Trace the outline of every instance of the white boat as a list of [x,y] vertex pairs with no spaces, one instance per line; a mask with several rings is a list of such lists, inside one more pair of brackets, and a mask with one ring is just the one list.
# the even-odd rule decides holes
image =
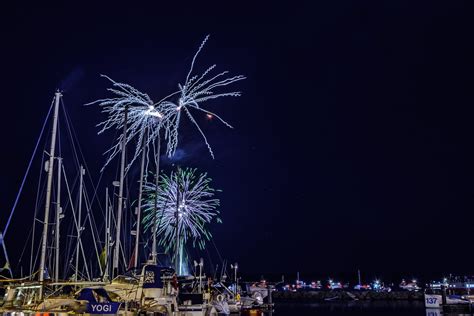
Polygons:
[[413,279],[409,282],[408,282],[403,279],[399,285],[399,288],[403,290],[416,292],[420,290],[421,290],[421,288],[418,284],[416,279]]
[[451,307],[464,305],[468,306],[474,302],[474,295],[471,294],[472,289],[474,289],[474,282],[471,280],[466,280],[462,281],[458,280],[449,280],[446,278],[441,282],[433,282],[427,285],[424,295],[424,303],[426,308],[431,309],[442,309],[451,306]]

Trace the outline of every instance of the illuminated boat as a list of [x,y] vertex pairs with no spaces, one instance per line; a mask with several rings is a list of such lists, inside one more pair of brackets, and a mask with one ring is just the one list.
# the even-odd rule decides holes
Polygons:
[[378,292],[391,292],[391,288],[387,286],[381,281],[378,279],[377,279],[373,281],[371,285],[372,290]]
[[363,291],[367,291],[372,289],[371,285],[369,284],[358,284],[353,287],[354,290]]
[[333,279],[329,279],[328,281],[327,288],[330,290],[342,290],[344,287],[342,283],[343,282],[334,281]]
[[450,280],[444,278],[442,282],[432,282],[428,284],[424,294],[424,299],[425,307],[431,309],[436,308],[440,309],[442,308],[448,310],[461,306],[469,307],[474,301],[474,280],[468,279],[460,280],[462,279],[457,278]]
[[320,280],[316,280],[318,281],[314,281],[309,284],[309,288],[312,290],[322,290],[323,288],[322,284]]
[[411,282],[408,282],[404,280],[406,279],[402,279],[401,283],[399,284],[399,288],[403,290],[416,292],[422,289],[421,288],[420,286],[418,286],[417,281],[416,279],[412,279]]

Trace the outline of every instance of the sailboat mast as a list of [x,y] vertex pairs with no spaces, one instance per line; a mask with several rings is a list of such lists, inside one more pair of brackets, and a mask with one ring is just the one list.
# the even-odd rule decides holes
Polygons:
[[109,212],[109,206],[108,187],[106,187],[105,202],[105,230],[104,249],[105,253],[104,260],[104,269],[105,269],[103,278],[105,279],[103,280],[108,280],[109,260],[109,246],[110,238],[109,233],[110,233]]
[[56,209],[56,213],[55,244],[55,282],[58,282],[59,278],[59,264],[60,242],[60,223],[62,210],[60,202],[61,190],[61,174],[62,162],[62,158],[58,157],[57,160],[58,160],[57,185],[57,192]]
[[157,139],[156,160],[156,164],[155,187],[155,205],[153,225],[152,248],[152,259],[153,263],[157,264],[157,235],[156,237],[158,227],[157,223],[158,219],[157,220],[158,212],[158,192],[159,184],[160,162],[160,145],[161,141],[159,133]]
[[108,206],[108,238],[107,259],[107,276],[111,277],[111,258],[110,257],[112,245],[113,244],[112,231],[113,223],[115,223],[115,219],[113,217],[113,205],[111,200],[110,199],[110,195],[109,193]]
[[121,226],[123,203],[124,176],[125,163],[126,149],[127,130],[128,110],[128,104],[124,111],[124,116],[123,131],[121,149],[121,159],[120,180],[118,200],[117,221],[116,226],[115,247],[113,257],[113,273],[112,277],[117,276],[118,272],[119,254],[121,237],[120,239],[121,230]]
[[58,90],[55,94],[55,105],[53,119],[53,123],[51,140],[51,144],[49,153],[48,170],[47,169],[48,174],[46,195],[45,210],[45,214],[43,224],[43,232],[42,237],[41,252],[39,274],[39,279],[41,286],[39,292],[39,299],[41,300],[43,296],[43,285],[45,269],[45,264],[47,245],[47,240],[49,221],[49,214],[51,199],[51,189],[52,185],[53,169],[55,150],[59,107],[59,102],[62,95]]
[[[137,268],[138,261],[139,255],[139,246],[140,234],[141,218],[142,198],[143,190],[144,170],[146,154],[146,141],[143,141],[142,148],[142,154],[140,174],[139,191],[139,196],[137,210],[136,236],[134,256],[134,267]],[[148,127],[145,133],[148,137]]]
[[180,192],[180,187],[179,183],[177,183],[177,187],[176,210],[176,241],[175,258],[176,262],[175,263],[175,267],[177,275],[181,274],[180,273],[180,248],[179,227],[179,218],[180,200],[179,202],[180,196],[179,198]]
[[[77,282],[79,270],[79,258],[80,246],[81,246],[80,242],[82,227],[82,205],[83,185],[83,181],[84,169],[81,164],[80,169],[80,174],[79,195],[78,215],[77,224],[77,244],[76,248],[75,269],[75,282]],[[86,262],[83,264],[87,264]]]

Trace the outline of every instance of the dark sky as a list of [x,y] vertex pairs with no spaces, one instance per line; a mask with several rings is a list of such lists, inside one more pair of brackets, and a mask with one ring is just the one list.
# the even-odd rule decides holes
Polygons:
[[[182,158],[178,163],[208,171],[217,187],[222,189],[221,199],[223,224],[213,227],[216,245],[223,257],[240,263],[242,271],[251,274],[307,273],[323,276],[354,273],[359,268],[369,275],[411,275],[473,272],[471,262],[472,229],[474,220],[473,79],[474,70],[473,7],[469,1],[316,1],[279,3],[273,2],[246,4],[237,1],[222,1],[214,4],[118,3],[84,5],[79,2],[53,6],[44,2],[34,5],[24,3],[1,10],[1,125],[0,228],[5,223],[55,89],[64,89],[64,100],[75,126],[89,166],[97,178],[104,159],[102,154],[113,139],[113,133],[97,136],[95,125],[105,118],[97,109],[81,105],[106,95],[107,82],[99,77],[101,73],[130,84],[158,99],[175,90],[184,77],[193,54],[206,34],[211,37],[198,61],[199,71],[216,62],[218,69],[245,75],[248,79],[235,85],[244,94],[241,98],[216,100],[208,105],[236,127],[232,131],[215,121],[201,121],[216,155],[213,161],[195,130],[185,127],[181,140]],[[25,221],[30,224],[39,162],[35,163],[25,195],[17,210],[13,230],[7,238],[13,257],[17,259],[23,243],[13,235],[25,235]]]

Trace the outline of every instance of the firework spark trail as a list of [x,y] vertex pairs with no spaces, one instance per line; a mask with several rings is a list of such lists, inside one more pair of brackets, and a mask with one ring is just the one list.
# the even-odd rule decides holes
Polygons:
[[193,240],[193,246],[197,245],[202,249],[204,249],[206,241],[213,237],[206,227],[215,217],[217,222],[221,222],[217,208],[219,207],[219,199],[214,198],[215,193],[219,191],[210,187],[210,183],[213,179],[208,178],[206,173],[197,174],[196,169],[187,168],[172,172],[170,176],[164,175],[160,177],[160,183],[158,190],[157,209],[155,206],[155,196],[156,188],[154,184],[148,183],[145,186],[145,193],[147,197],[143,206],[145,215],[143,219],[144,226],[146,230],[151,230],[153,226],[153,221],[156,220],[157,228],[156,234],[159,238],[159,245],[163,246],[167,252],[175,248],[176,242],[176,222],[177,200],[179,198],[179,208],[178,232],[184,245],[189,240]]
[[[139,155],[143,147],[144,141],[146,148],[152,140],[156,139],[158,134],[163,117],[161,113],[156,110],[150,97],[146,94],[139,91],[130,85],[116,82],[107,76],[100,75],[112,82],[113,88],[106,89],[113,93],[116,97],[97,100],[86,105],[97,104],[102,107],[102,112],[108,114],[108,119],[96,125],[101,128],[98,134],[105,132],[106,130],[114,128],[119,130],[123,129],[125,111],[128,111],[126,142],[127,144],[137,137],[137,143],[134,155],[127,167],[127,171]],[[104,153],[109,155],[107,160],[102,170],[106,167],[121,150],[121,145],[124,135],[120,134],[114,145]],[[150,133],[147,139],[145,132],[148,127]]]
[[200,76],[196,75],[192,76],[196,60],[199,54],[210,36],[208,34],[203,41],[194,56],[184,84],[178,84],[179,91],[171,95],[179,94],[179,99],[175,102],[169,100],[170,96],[159,102],[156,105],[160,112],[164,112],[170,115],[164,124],[165,128],[165,138],[167,141],[166,154],[170,157],[175,154],[178,144],[178,129],[181,118],[181,114],[183,110],[202,136],[207,147],[213,159],[214,154],[210,145],[204,133],[192,115],[190,109],[195,109],[217,118],[221,122],[228,127],[232,129],[232,126],[215,113],[202,108],[202,103],[210,100],[228,96],[237,97],[241,95],[240,91],[215,93],[214,89],[226,86],[246,78],[240,75],[225,78],[224,76],[228,74],[228,71],[224,71],[215,75],[210,78],[210,73],[216,68],[215,64],[207,68]]

